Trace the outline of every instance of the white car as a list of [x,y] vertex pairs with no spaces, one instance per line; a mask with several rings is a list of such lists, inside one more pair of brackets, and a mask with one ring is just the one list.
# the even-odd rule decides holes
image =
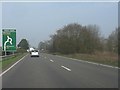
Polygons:
[[39,51],[37,50],[32,50],[31,53],[31,57],[39,57]]

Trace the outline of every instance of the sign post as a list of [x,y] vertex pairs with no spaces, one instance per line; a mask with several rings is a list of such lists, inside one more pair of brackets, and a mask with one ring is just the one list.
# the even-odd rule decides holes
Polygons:
[[7,51],[12,52],[14,53],[16,50],[16,29],[2,29],[2,41],[3,51],[5,52],[5,56]]

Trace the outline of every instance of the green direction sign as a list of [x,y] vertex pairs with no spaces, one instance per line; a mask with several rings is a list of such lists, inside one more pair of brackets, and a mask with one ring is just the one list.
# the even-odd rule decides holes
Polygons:
[[3,51],[8,51],[12,52],[16,51],[16,29],[2,29],[2,43]]

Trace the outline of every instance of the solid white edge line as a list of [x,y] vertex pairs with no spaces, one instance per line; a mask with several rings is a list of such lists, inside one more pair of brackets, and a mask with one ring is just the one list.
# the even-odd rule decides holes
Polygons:
[[67,57],[56,55],[56,56],[64,58],[73,60],[81,62],[86,63],[97,65],[98,65],[111,68],[120,69],[119,67],[116,67],[104,64],[92,62],[87,61],[83,60],[76,59]]
[[69,71],[70,71],[72,70],[64,66],[60,66],[63,68]]
[[28,54],[26,55],[19,60],[11,66],[6,70],[0,74],[0,77],[10,70],[11,69],[18,63],[25,58]]

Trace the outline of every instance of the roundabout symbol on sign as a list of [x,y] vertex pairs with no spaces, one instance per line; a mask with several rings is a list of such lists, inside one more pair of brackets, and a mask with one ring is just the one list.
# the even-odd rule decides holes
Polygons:
[[9,43],[12,45],[12,37],[11,39],[8,35],[7,37],[7,41],[5,41],[4,46],[4,51],[6,51],[6,44]]

